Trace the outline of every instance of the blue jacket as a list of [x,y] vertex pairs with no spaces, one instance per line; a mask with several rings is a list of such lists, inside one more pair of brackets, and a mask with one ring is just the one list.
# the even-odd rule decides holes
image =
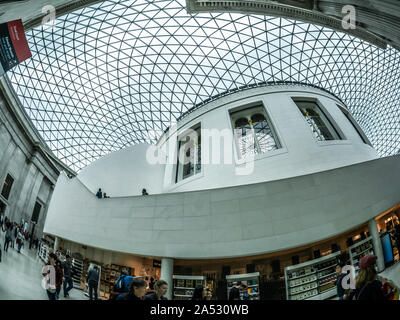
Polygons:
[[123,277],[124,277],[122,281],[123,281],[123,286],[124,290],[122,291],[127,292],[129,291],[129,286],[133,278],[133,276],[127,276],[123,275],[119,277],[118,276],[117,283],[118,283],[122,276]]

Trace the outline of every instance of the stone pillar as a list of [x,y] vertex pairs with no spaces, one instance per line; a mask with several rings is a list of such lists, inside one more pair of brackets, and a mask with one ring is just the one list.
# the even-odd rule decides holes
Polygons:
[[168,283],[168,290],[166,296],[170,301],[172,299],[173,281],[173,277],[172,279],[173,273],[173,259],[171,258],[162,258],[161,265],[161,279],[164,280]]
[[56,236],[55,238],[54,247],[54,254],[59,248],[59,237]]
[[382,272],[385,268],[384,258],[382,246],[377,226],[376,220],[374,218],[368,221],[368,225],[369,233],[372,238],[373,245],[375,254],[377,257],[377,266],[378,272]]

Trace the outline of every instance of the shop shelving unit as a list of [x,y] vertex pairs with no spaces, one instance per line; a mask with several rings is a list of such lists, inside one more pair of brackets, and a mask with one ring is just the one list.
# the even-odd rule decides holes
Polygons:
[[38,255],[44,263],[47,263],[48,261],[48,256],[50,253],[50,249],[48,245],[44,242],[41,242],[40,245],[40,247],[38,251]]
[[363,256],[375,254],[372,239],[372,237],[369,237],[365,239],[356,243],[348,248],[350,257],[351,264],[355,269],[355,270],[356,275],[359,271],[359,267],[358,265],[359,261]]
[[[240,281],[248,286],[248,292],[247,292],[250,297],[250,300],[260,300],[259,280],[260,276],[258,271],[253,273],[242,274],[228,275],[226,276],[227,284],[228,298],[231,288],[234,286]],[[243,292],[241,292],[241,300],[243,297]]]
[[83,270],[83,261],[79,259],[75,258],[72,259],[72,264],[75,270],[76,270],[76,275],[75,273],[72,279],[74,288],[80,289],[83,290],[82,285],[81,287],[81,282]]
[[339,261],[340,251],[316,259],[299,264],[287,267],[286,266],[285,270],[286,296],[287,300],[324,300],[332,297],[336,295],[336,287],[334,283],[337,277],[335,269]]
[[206,286],[206,277],[204,276],[189,276],[173,275],[173,299],[176,300],[189,300],[192,298],[195,287],[199,285]]

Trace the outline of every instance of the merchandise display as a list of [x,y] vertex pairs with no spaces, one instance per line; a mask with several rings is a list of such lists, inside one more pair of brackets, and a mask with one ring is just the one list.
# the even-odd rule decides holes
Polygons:
[[100,278],[100,281],[99,296],[108,299],[111,292],[112,292],[117,279],[122,273],[122,269],[126,269],[128,273],[128,275],[134,275],[134,268],[129,267],[127,266],[123,266],[115,264],[103,264],[105,265],[100,265],[101,270],[102,270]]
[[173,299],[176,300],[189,300],[192,298],[195,287],[201,285],[205,287],[206,287],[206,277],[204,276],[187,276],[173,275]]
[[84,265],[82,260],[75,258],[72,259],[72,264],[75,270],[76,270],[76,274],[73,275],[72,279],[74,288],[81,289],[83,289],[81,284],[82,278],[83,269]]
[[370,237],[369,237],[349,247],[349,252],[351,264],[355,269],[355,270],[356,275],[359,271],[359,267],[358,264],[360,259],[365,256],[368,255],[373,255],[375,254],[373,246],[372,238]]
[[49,247],[45,242],[41,241],[39,245],[38,255],[44,263],[47,263],[48,259],[48,256],[50,252],[50,248]]
[[285,268],[286,296],[288,300],[303,300],[307,299],[318,300],[323,300],[336,295],[335,285],[334,283],[337,277],[335,269],[338,263],[338,258],[341,252],[337,252],[303,263],[291,266]]
[[226,277],[227,283],[228,297],[232,287],[237,285],[239,281],[247,286],[247,290],[240,292],[241,300],[260,300],[259,282],[260,276],[259,272],[255,272],[253,273],[242,274],[228,275]]

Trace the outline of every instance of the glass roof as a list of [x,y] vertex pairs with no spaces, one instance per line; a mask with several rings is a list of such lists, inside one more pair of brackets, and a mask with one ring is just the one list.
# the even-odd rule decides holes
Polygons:
[[231,13],[187,15],[184,0],[126,1],[109,0],[74,12],[57,19],[54,29],[42,26],[27,31],[27,37],[33,57],[7,73],[22,103],[37,129],[54,153],[71,168],[78,170],[98,158],[110,152],[139,142],[154,141],[148,134],[151,130],[164,130],[183,113],[204,100],[228,90],[261,82],[280,81],[295,81],[309,83],[329,90],[343,100],[380,154],[387,155],[397,153],[400,147],[400,53],[392,48],[383,50],[346,34],[307,23],[259,15],[229,14]]

